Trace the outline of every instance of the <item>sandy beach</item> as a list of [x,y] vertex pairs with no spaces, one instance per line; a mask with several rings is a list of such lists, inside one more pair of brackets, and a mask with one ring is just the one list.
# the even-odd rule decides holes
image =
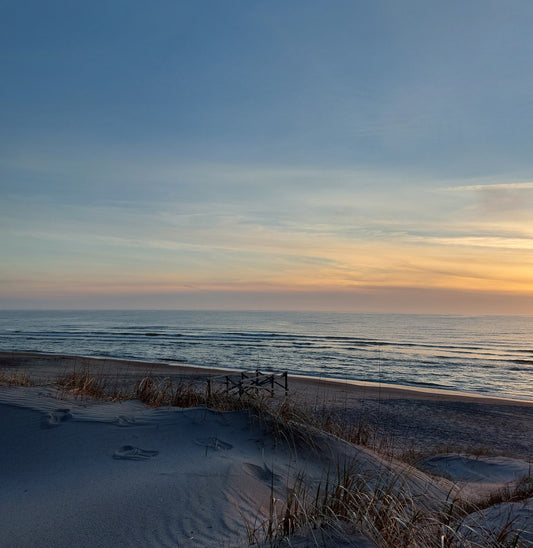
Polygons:
[[[341,463],[350,463],[368,493],[386,480],[397,497],[407,494],[428,516],[440,514],[451,500],[461,500],[468,509],[458,523],[434,536],[434,545],[473,546],[505,546],[515,538],[518,547],[533,545],[533,500],[529,491],[523,497],[493,497],[493,505],[486,502],[493,494],[530,484],[533,455],[533,402],[493,398],[457,393],[289,376],[289,399],[344,424],[358,427],[360,444],[353,444],[308,425],[289,425],[297,436],[280,435],[268,420],[260,420],[251,410],[221,411],[205,408],[150,407],[138,400],[98,401],[58,388],[54,380],[72,371],[85,368],[122,386],[132,386],[147,375],[176,381],[193,379],[198,385],[227,371],[116,360],[5,353],[0,354],[1,483],[0,508],[1,546],[271,546],[388,546],[417,545],[373,529],[364,519],[305,524],[300,514],[285,520],[290,496],[304,499],[321,489],[339,470]],[[9,380],[26,375],[34,381],[22,387]],[[272,400],[278,403],[286,397],[280,388]],[[278,535],[274,545],[272,530]]]

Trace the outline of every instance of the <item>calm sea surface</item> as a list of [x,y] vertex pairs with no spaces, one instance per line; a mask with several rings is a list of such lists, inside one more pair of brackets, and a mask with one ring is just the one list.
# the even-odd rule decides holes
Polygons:
[[533,316],[491,317],[330,313],[166,311],[0,311],[0,351],[30,351],[88,356],[110,357],[239,369],[260,369],[264,371],[286,371],[297,374],[451,389],[477,393],[533,400]]

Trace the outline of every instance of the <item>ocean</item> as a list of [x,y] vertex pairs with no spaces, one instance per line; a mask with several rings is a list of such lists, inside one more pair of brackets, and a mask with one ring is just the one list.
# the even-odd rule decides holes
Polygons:
[[293,374],[455,390],[486,395],[533,400],[533,316],[467,316],[427,315],[238,311],[145,311],[0,311],[0,351],[25,351],[98,357],[106,357],[244,370],[285,371]]

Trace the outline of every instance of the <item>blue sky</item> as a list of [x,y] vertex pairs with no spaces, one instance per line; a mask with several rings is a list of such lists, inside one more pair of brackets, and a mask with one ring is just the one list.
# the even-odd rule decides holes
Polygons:
[[376,311],[528,313],[533,310],[533,139],[532,4],[526,1],[220,2],[30,1],[0,3],[0,257],[0,307],[165,308],[309,308]]

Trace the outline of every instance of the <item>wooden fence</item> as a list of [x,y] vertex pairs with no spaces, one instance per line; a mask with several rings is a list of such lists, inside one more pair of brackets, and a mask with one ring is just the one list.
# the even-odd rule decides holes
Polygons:
[[225,383],[227,394],[236,393],[241,397],[245,394],[257,394],[261,391],[265,390],[270,392],[271,397],[274,397],[276,387],[283,389],[286,396],[288,393],[288,379],[287,372],[272,374],[266,374],[257,370],[254,372],[242,372],[239,374],[222,376]]

